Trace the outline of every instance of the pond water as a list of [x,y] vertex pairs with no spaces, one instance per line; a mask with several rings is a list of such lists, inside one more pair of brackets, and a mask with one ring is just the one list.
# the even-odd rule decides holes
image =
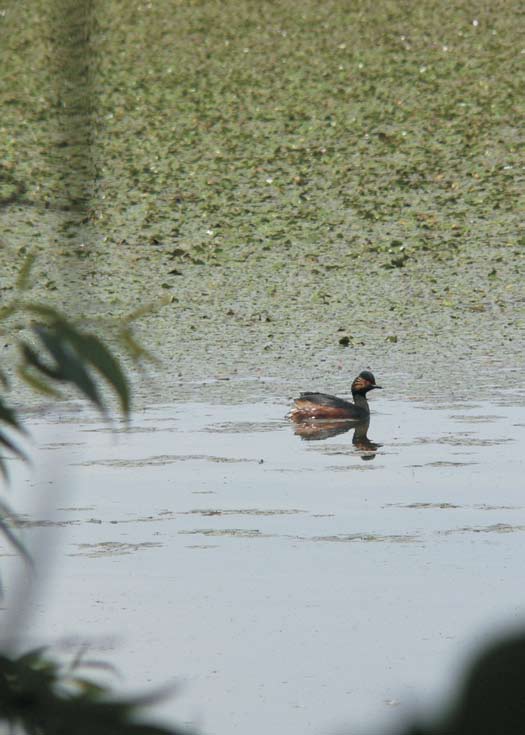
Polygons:
[[[244,405],[191,403],[153,406],[136,413],[130,431],[113,431],[85,408],[75,404],[28,419],[37,444],[36,474],[14,465],[12,504],[24,514],[24,537],[43,568],[49,564],[44,543],[54,546],[53,572],[30,603],[29,637],[36,642],[88,640],[96,656],[112,662],[126,675],[122,684],[136,691],[176,680],[179,689],[158,711],[170,720],[192,724],[206,733],[312,733],[403,718],[446,693],[467,653],[489,631],[524,620],[525,600],[521,583],[525,533],[524,461],[525,427],[522,396],[501,391],[493,404],[432,405],[390,399],[386,392],[374,397],[367,442],[359,431],[354,441],[354,429],[323,438],[310,428],[303,437],[284,417],[288,406],[279,396]],[[20,564],[10,557],[10,571],[20,573]]]

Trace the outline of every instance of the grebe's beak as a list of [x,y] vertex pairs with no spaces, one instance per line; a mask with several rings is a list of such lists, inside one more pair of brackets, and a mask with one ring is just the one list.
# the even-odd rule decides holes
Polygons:
[[375,389],[373,388],[378,389],[382,389],[382,386],[376,385],[375,384],[370,386],[372,387],[370,388]]

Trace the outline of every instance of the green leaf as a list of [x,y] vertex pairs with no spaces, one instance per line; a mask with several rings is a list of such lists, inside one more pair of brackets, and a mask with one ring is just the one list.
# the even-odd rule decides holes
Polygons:
[[122,410],[126,417],[130,414],[130,392],[127,378],[117,360],[96,335],[81,333],[72,327],[63,325],[63,331],[79,355],[91,364],[108,382],[114,389],[118,396],[121,404]]
[[187,732],[178,728],[168,729],[145,722],[141,716],[141,710],[153,702],[159,701],[159,694],[147,697],[117,698],[109,687],[84,679],[75,683],[59,663],[50,658],[45,649],[34,649],[16,658],[0,654],[0,704],[2,720],[14,730],[29,733],[76,733],[80,735],[117,735],[182,735]]
[[105,415],[106,409],[95,384],[84,365],[70,345],[63,339],[58,331],[43,327],[35,327],[34,331],[57,364],[56,379],[73,384]]
[[0,431],[0,445],[4,447],[17,456],[21,459],[27,462],[28,459],[24,452],[10,439],[7,436],[4,432]]
[[60,377],[58,370],[51,367],[42,361],[40,357],[37,353],[31,346],[21,340],[18,345],[25,364],[31,366],[51,379],[59,381]]
[[60,313],[60,312],[52,307],[43,304],[31,303],[21,303],[19,307],[27,311],[38,315],[55,323],[65,322],[64,317]]
[[23,365],[17,369],[17,374],[29,387],[42,394],[55,399],[60,400],[64,397],[59,391],[54,388],[45,381],[30,372],[27,366]]
[[[17,664],[23,666],[34,667],[41,670],[45,669],[49,670],[49,664],[43,656],[47,649],[44,645],[30,650],[20,656],[16,661]],[[52,668],[56,670],[56,665],[52,663]]]
[[9,482],[9,474],[5,460],[3,459],[1,455],[0,456],[0,474],[6,484]]
[[[131,396],[128,380],[119,362],[96,335],[82,332],[65,319],[56,309],[43,304],[25,303],[21,307],[50,323],[48,327],[36,326],[34,330],[56,362],[56,368],[48,367],[28,344],[24,344],[23,350],[25,360],[42,373],[53,380],[67,380],[73,383],[104,412],[105,411],[95,386],[86,369],[81,376],[77,373],[75,380],[70,373],[66,379],[63,373],[68,346],[101,374],[114,390],[118,397],[123,413],[129,417]],[[129,328],[124,328],[121,333],[122,342],[134,359],[146,359],[152,362],[159,362],[154,356],[139,345],[133,337]],[[168,304],[171,299],[167,298],[158,302],[141,307],[126,317],[126,323],[156,311],[162,306]],[[44,330],[45,338],[39,333]],[[93,388],[97,396],[95,400]],[[77,362],[77,368],[81,363]]]
[[33,566],[33,562],[27,550],[20,540],[17,537],[9,525],[6,524],[4,518],[0,517],[0,532],[20,555],[29,565]]
[[37,325],[32,329],[55,364],[49,364],[28,344],[22,341],[19,345],[25,365],[18,369],[23,380],[39,391],[55,397],[61,397],[50,385],[27,370],[26,366],[30,366],[52,381],[68,382],[76,387],[106,415],[106,409],[96,384],[89,372],[89,368],[95,369],[109,384],[118,396],[123,413],[129,417],[131,399],[128,380],[118,361],[98,337],[92,334],[82,332],[60,316],[55,310],[29,304],[31,310],[37,310],[39,315],[49,317],[53,323],[49,326]]
[[24,427],[19,422],[15,411],[5,403],[3,399],[0,396],[0,422],[7,424],[17,430],[21,433],[27,433]]
[[101,698],[106,692],[105,687],[97,684],[91,680],[84,677],[76,677],[72,679],[72,683],[86,696],[92,699]]

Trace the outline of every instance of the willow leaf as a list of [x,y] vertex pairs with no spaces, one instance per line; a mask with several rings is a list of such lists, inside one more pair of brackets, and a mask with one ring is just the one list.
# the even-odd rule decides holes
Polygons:
[[4,432],[0,431],[0,445],[4,447],[17,456],[23,460],[28,462],[28,459],[24,452],[7,436]]
[[15,411],[5,403],[5,402],[0,396],[0,422],[7,424],[17,430],[21,433],[27,433],[24,427],[19,422]]
[[30,387],[39,393],[56,399],[60,401],[63,397],[61,393],[44,380],[33,374],[29,370],[27,366],[20,366],[17,370],[17,375]]
[[128,380],[118,361],[96,335],[82,333],[69,326],[64,328],[64,333],[79,355],[92,365],[108,382],[114,389],[119,398],[123,413],[128,417],[130,409],[130,393]]
[[106,410],[95,383],[89,374],[84,365],[70,345],[56,331],[38,326],[35,331],[46,348],[57,364],[57,379],[71,384],[77,387],[81,393],[100,409],[101,413],[106,414]]

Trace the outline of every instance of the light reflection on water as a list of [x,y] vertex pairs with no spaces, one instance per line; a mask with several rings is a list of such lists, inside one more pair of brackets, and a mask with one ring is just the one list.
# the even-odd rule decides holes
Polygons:
[[[90,414],[39,416],[30,422],[40,449],[36,463],[67,463],[68,487],[58,492],[51,486],[42,487],[18,468],[11,504],[25,512],[25,537],[30,543],[35,527],[48,540],[60,530],[56,572],[47,601],[35,603],[32,634],[44,642],[71,635],[119,638],[103,652],[125,672],[127,684],[136,688],[178,677],[187,685],[163,710],[171,717],[197,722],[206,732],[261,732],[277,727],[290,733],[318,732],[336,722],[361,723],[390,713],[390,702],[409,709],[417,700],[443,689],[460,654],[479,632],[493,625],[521,619],[525,609],[520,583],[525,539],[525,500],[523,493],[525,430],[522,408],[504,405],[427,406],[382,398],[374,403],[370,426],[305,426],[303,432],[282,418],[287,407],[279,402],[244,405],[177,404],[150,408],[136,415],[131,432],[114,434]],[[33,503],[46,492],[49,498],[47,510],[36,518]]]

